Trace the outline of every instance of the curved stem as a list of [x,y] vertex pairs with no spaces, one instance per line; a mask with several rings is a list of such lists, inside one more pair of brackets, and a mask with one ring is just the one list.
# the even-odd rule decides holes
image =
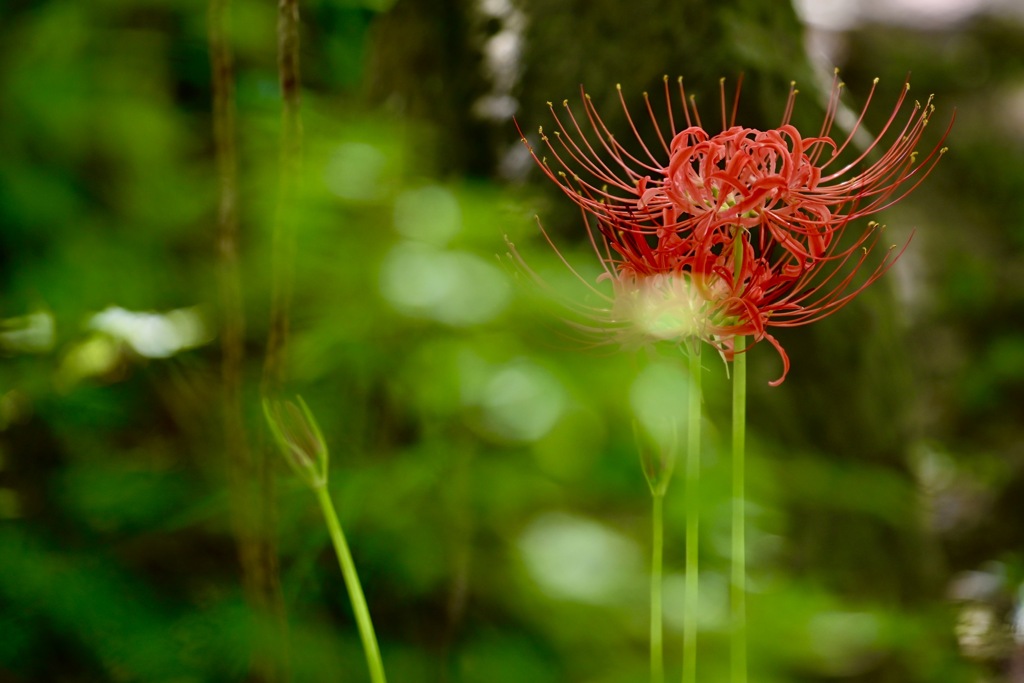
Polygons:
[[387,683],[378,644],[369,611],[356,570],[354,562],[329,494],[325,485],[314,487],[325,518],[349,595],[370,673],[372,683]]
[[652,555],[650,596],[651,604],[650,612],[651,650],[651,683],[664,683],[663,645],[662,586],[664,536],[663,531],[663,509],[664,493],[652,491]]
[[698,559],[699,503],[698,496],[700,472],[701,418],[701,347],[699,343],[690,352],[690,387],[688,403],[688,421],[685,492],[686,498],[685,581],[683,668],[683,683],[696,683],[698,580]]
[[745,336],[736,336],[734,343],[733,377],[732,482],[732,539],[731,596],[733,631],[731,666],[733,683],[747,683],[746,602],[745,504],[745,431],[746,409],[746,369]]

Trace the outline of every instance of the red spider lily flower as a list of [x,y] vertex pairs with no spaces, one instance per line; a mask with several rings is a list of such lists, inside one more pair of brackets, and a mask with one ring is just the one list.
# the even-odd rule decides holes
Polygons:
[[586,92],[582,91],[586,128],[565,101],[563,117],[549,104],[556,124],[552,135],[539,134],[554,162],[542,157],[522,138],[542,170],[581,208],[592,245],[604,270],[599,279],[612,281],[611,296],[588,284],[603,304],[583,311],[595,324],[584,328],[617,331],[619,341],[699,339],[712,345],[731,361],[733,339],[740,334],[773,344],[783,361],[782,383],[789,369],[788,355],[768,329],[808,324],[835,312],[888,270],[902,251],[891,246],[878,265],[868,267],[868,259],[883,229],[873,221],[858,229],[851,224],[890,206],[917,188],[941,157],[953,121],[925,156],[915,150],[935,110],[931,100],[905,108],[910,83],[906,81],[890,116],[873,141],[858,153],[849,153],[877,87],[876,78],[862,110],[842,141],[831,136],[843,87],[836,76],[821,127],[813,137],[805,137],[790,122],[797,92],[792,85],[780,127],[764,131],[734,125],[739,86],[728,123],[723,82],[721,87],[722,133],[712,134],[703,129],[695,103],[687,99],[681,79],[677,82],[685,127],[678,129],[667,76],[665,81],[667,136],[646,92],[643,96],[658,145],[648,145],[631,117],[619,87],[619,97],[636,143],[631,151],[608,130]]

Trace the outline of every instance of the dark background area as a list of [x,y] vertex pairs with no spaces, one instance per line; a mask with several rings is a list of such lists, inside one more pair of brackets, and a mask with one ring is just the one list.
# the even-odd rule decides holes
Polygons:
[[[814,326],[779,332],[794,367],[781,388],[768,387],[781,368],[769,344],[750,356],[750,679],[773,682],[967,683],[1024,681],[1020,607],[1024,557],[1024,17],[993,5],[942,18],[918,8],[901,18],[830,2],[803,16],[777,1],[559,0],[319,0],[301,4],[302,163],[289,213],[297,241],[285,392],[302,395],[318,418],[332,453],[331,492],[350,540],[392,681],[613,683],[647,680],[648,497],[635,452],[631,392],[651,366],[670,375],[679,353],[591,351],[566,341],[557,310],[520,285],[506,256],[505,235],[553,287],[571,289],[572,279],[536,229],[535,214],[581,272],[597,274],[577,210],[530,165],[511,116],[529,133],[551,122],[546,101],[576,100],[583,83],[612,130],[624,130],[616,83],[635,112],[667,75],[684,75],[708,123],[717,121],[718,78],[745,77],[738,120],[749,127],[776,126],[792,79],[801,88],[795,122],[816,133],[834,66],[848,85],[844,103],[859,112],[875,76],[881,79],[865,127],[877,131],[911,73],[911,98],[935,96],[934,141],[956,109],[949,153],[919,190],[880,217],[894,242],[913,241],[895,268],[847,308]],[[345,589],[314,499],[276,454],[269,463],[275,483],[249,502],[270,520],[260,540],[279,560],[269,609],[255,601],[238,549],[237,502],[222,422],[222,344],[227,316],[218,283],[218,197],[206,4],[193,1],[4,2],[0,23],[0,682],[368,680]],[[254,453],[266,450],[259,394],[270,309],[272,230],[278,219],[282,98],[278,84],[275,3],[235,0],[230,6],[237,130],[240,279],[245,321],[241,405]],[[701,677],[725,681],[728,663],[728,385],[722,364],[709,362],[702,524]],[[669,679],[680,665],[684,502],[678,481],[667,499],[666,610]]]

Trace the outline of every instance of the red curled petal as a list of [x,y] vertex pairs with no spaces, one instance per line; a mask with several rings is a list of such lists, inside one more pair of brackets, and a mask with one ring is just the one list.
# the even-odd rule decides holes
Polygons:
[[781,345],[771,334],[765,333],[763,338],[767,339],[778,352],[783,363],[783,368],[782,375],[777,379],[769,382],[770,386],[776,387],[782,384],[785,380],[790,368],[790,363],[789,358],[783,347]]

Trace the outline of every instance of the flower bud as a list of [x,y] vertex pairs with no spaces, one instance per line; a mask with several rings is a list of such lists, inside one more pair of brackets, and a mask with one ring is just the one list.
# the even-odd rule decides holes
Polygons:
[[306,484],[314,488],[325,486],[327,482],[329,455],[327,447],[316,420],[301,396],[296,396],[297,401],[264,399],[263,403],[264,413],[273,436],[289,464]]
[[633,426],[634,436],[643,472],[652,494],[659,497],[665,495],[673,472],[676,456],[676,435],[673,423],[672,436],[668,443],[655,438],[634,419]]

